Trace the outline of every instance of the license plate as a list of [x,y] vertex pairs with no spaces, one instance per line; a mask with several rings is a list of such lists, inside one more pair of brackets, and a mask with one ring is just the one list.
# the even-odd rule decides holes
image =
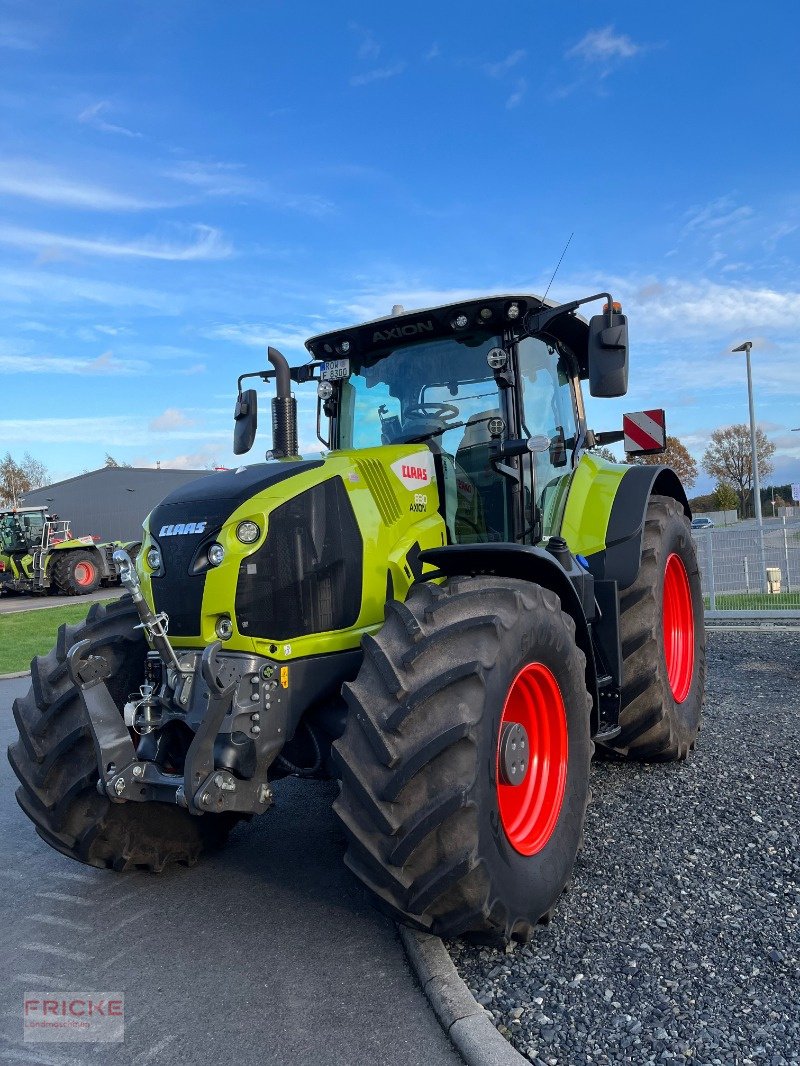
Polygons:
[[321,380],[336,381],[345,379],[350,376],[350,366],[349,359],[340,359],[327,361],[322,364],[320,375]]

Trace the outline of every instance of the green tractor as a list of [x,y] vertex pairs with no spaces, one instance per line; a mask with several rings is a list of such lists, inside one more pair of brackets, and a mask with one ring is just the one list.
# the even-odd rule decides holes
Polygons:
[[[256,438],[257,394],[243,379],[275,380],[269,462],[217,473],[174,490],[147,518],[137,568],[117,552],[127,596],[112,605],[94,605],[83,624],[61,627],[56,648],[32,664],[32,689],[13,706],[20,737],[8,753],[20,783],[17,798],[45,842],[69,857],[97,867],[162,869],[169,862],[192,863],[242,819],[268,811],[275,781],[286,775],[339,778],[335,807],[347,841],[345,862],[385,909],[400,920],[436,934],[525,939],[550,913],[569,879],[581,843],[594,747],[634,760],[682,760],[695,745],[704,691],[705,651],[701,589],[686,497],[676,473],[664,466],[611,464],[592,451],[623,434],[593,432],[586,423],[580,380],[597,396],[620,396],[627,390],[627,322],[618,305],[604,294],[558,306],[529,295],[496,296],[392,316],[309,339],[310,362],[294,367],[270,347],[270,367],[240,377],[233,450],[246,453]],[[294,386],[315,383],[316,444],[312,417],[300,451]],[[605,298],[607,306],[588,322],[575,312],[581,304]]]
[[[122,542],[97,543],[93,536],[73,537],[69,522],[49,513],[45,507],[19,507],[0,511],[0,592],[48,593],[59,592],[69,595],[83,595],[94,591],[102,584],[119,584],[119,572],[113,560],[113,551],[123,546]],[[138,548],[138,544],[124,545],[134,554]]]

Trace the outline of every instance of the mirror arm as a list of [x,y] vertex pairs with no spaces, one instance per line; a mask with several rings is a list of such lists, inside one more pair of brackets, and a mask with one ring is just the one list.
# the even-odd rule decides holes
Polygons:
[[616,431],[594,432],[593,436],[596,444],[601,446],[616,443],[624,440],[624,431]]
[[613,302],[611,295],[605,291],[587,297],[550,308],[546,308],[536,312],[531,311],[526,314],[523,321],[524,330],[529,335],[534,335],[543,331],[548,324],[556,318],[573,311],[585,304],[605,298],[607,305],[608,326],[612,326]]
[[275,377],[275,370],[265,370],[262,371],[246,373],[239,376],[237,380],[237,387],[240,394],[242,393],[242,382],[246,379],[258,377],[265,382]]

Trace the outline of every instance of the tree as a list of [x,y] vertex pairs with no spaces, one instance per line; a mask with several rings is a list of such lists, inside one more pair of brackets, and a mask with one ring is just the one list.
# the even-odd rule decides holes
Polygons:
[[[749,427],[745,424],[736,424],[713,431],[711,441],[703,456],[702,463],[704,469],[710,476],[733,486],[740,497],[741,516],[745,515],[747,503],[752,494],[753,478],[750,435]],[[756,428],[756,447],[760,479],[767,479],[773,468],[770,459],[775,451],[775,446],[761,429]]]
[[730,484],[724,481],[719,481],[714,492],[714,500],[717,509],[724,511],[737,509],[739,501],[735,490]]
[[30,489],[35,489],[48,485],[50,476],[47,467],[40,461],[26,452],[20,465],[21,468],[28,480],[30,485]]
[[592,449],[592,454],[600,457],[608,461],[619,464],[620,460],[609,447],[599,446]]
[[627,463],[637,465],[658,465],[665,464],[671,467],[676,472],[685,488],[692,488],[697,478],[697,464],[686,448],[677,437],[667,435],[666,440],[666,448],[665,452],[653,455],[633,455],[625,457]]
[[118,460],[108,453],[106,453],[104,465],[107,468],[130,468],[130,464],[118,461]]
[[8,450],[0,463],[0,494],[3,506],[14,506],[18,504],[20,496],[30,490],[31,484],[22,466],[15,461]]

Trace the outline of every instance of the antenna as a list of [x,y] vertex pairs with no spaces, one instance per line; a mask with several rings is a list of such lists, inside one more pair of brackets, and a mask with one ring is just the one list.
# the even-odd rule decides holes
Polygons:
[[544,303],[554,280],[566,253],[570,243],[574,235],[574,230],[570,235],[565,245],[560,258],[558,262],[542,299],[542,305]]

